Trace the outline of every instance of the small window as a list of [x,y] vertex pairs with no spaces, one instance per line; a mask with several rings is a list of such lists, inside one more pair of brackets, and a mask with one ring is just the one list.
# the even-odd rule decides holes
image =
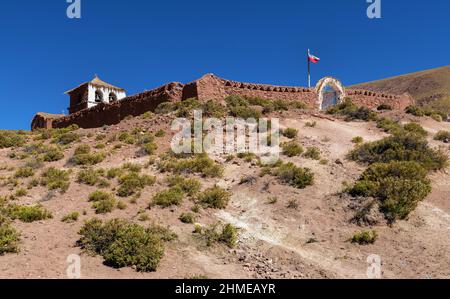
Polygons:
[[109,102],[112,103],[113,103],[117,101],[117,95],[113,92],[112,91],[109,95]]
[[96,90],[95,95],[95,102],[99,103],[103,102],[103,94],[100,90]]

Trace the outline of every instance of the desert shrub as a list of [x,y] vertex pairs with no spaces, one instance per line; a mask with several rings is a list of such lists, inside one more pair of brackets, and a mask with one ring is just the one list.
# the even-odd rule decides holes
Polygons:
[[134,266],[137,271],[146,272],[155,271],[160,261],[164,254],[164,240],[158,232],[159,228],[154,229],[154,227],[146,228],[126,221],[115,219],[104,223],[100,220],[94,219],[85,223],[79,233],[81,237],[78,244],[82,249],[94,254],[100,254],[105,260],[106,264],[117,268]]
[[315,160],[320,160],[321,158],[321,154],[320,150],[316,147],[308,147],[306,151],[303,155],[304,157]]
[[132,195],[140,191],[147,186],[152,186],[156,182],[156,178],[152,176],[144,175],[140,175],[135,172],[130,172],[130,173],[120,176],[119,181],[119,187],[117,191],[117,195],[121,197],[127,197]]
[[405,219],[417,206],[419,202],[426,198],[431,191],[431,184],[427,177],[427,171],[419,163],[410,161],[394,161],[387,163],[376,163],[370,166],[363,174],[358,182],[351,188],[348,191],[350,195],[355,196],[373,197],[378,199],[381,204],[381,208],[388,220],[393,221],[400,219]]
[[393,134],[397,134],[401,132],[402,130],[402,125],[399,123],[390,119],[386,118],[381,118],[377,120],[377,127],[384,130],[385,132]]
[[158,164],[158,168],[163,172],[172,172],[176,174],[187,173],[197,174],[201,174],[205,177],[218,177],[222,176],[223,172],[223,168],[217,164],[205,154],[200,154],[202,155],[197,155],[191,158],[183,159],[169,158],[163,161]]
[[293,101],[289,103],[290,107],[294,108],[295,109],[307,109],[308,107],[305,103],[296,101]]
[[419,107],[414,105],[409,105],[405,110],[406,113],[411,114],[415,116],[421,117],[425,115],[423,110]]
[[378,106],[377,109],[378,111],[387,110],[393,110],[392,106],[388,104],[382,104]]
[[72,158],[72,162],[78,165],[90,166],[95,165],[102,162],[105,158],[105,154],[101,153],[93,153],[91,152],[91,148],[87,145],[82,145],[76,149],[73,157]]
[[198,202],[207,207],[217,209],[223,209],[227,206],[231,196],[231,194],[225,190],[217,186],[214,186],[214,187],[207,189],[198,195],[197,200]]
[[46,162],[53,162],[58,161],[64,158],[64,154],[60,147],[54,146],[49,146],[43,154],[43,160]]
[[97,214],[104,214],[109,213],[113,211],[115,207],[117,202],[113,195],[109,193],[103,191],[97,190],[89,195],[89,201],[94,203],[93,204],[93,208]]
[[434,140],[440,141],[445,143],[449,143],[450,141],[450,132],[441,130],[443,131],[440,131],[435,135]]
[[299,189],[303,189],[314,184],[314,176],[310,169],[306,168],[297,167],[292,163],[282,164],[278,169],[276,169],[274,173],[277,178],[283,183],[288,184]]
[[77,178],[77,182],[80,183],[91,186],[94,186],[101,181],[101,171],[97,171],[92,168],[88,168],[86,169],[82,169],[78,174]]
[[181,214],[179,218],[182,223],[189,224],[193,224],[195,221],[195,216],[191,213],[184,213],[182,214]]
[[197,233],[201,233],[206,240],[207,246],[211,246],[215,243],[220,242],[225,244],[231,248],[235,247],[237,240],[238,235],[237,228],[230,224],[223,224],[219,222],[211,225],[204,229],[200,227],[196,229]]
[[129,144],[131,145],[136,143],[136,139],[134,135],[133,135],[128,132],[121,132],[118,136],[119,141],[123,142],[124,143]]
[[443,117],[439,114],[434,113],[430,115],[431,118],[438,122],[442,122],[443,121]]
[[141,116],[142,119],[149,119],[153,117],[155,115],[151,112],[150,111],[143,113]]
[[68,223],[72,223],[78,221],[79,215],[79,213],[77,212],[73,212],[71,213],[70,213],[64,216],[61,220],[63,222]]
[[155,134],[155,137],[160,138],[166,136],[166,132],[163,130],[162,129],[158,130]]
[[415,161],[419,163],[428,170],[438,170],[446,167],[447,163],[447,157],[441,152],[429,148],[427,141],[423,138],[414,134],[403,134],[401,135],[396,135],[382,139],[382,140],[364,144],[352,151],[349,156],[352,160],[370,164],[379,162],[402,161]]
[[109,179],[113,179],[122,176],[125,172],[126,171],[122,168],[112,168],[107,171],[107,178]]
[[298,134],[298,130],[293,128],[288,128],[282,131],[282,135],[290,139],[292,139],[296,138]]
[[[8,253],[15,253],[19,252],[19,250],[20,234],[11,226],[7,222],[0,219],[0,256],[1,256]],[[0,214],[0,218],[2,217]]]
[[158,193],[153,197],[152,204],[155,205],[162,206],[160,207],[166,208],[175,205],[177,206],[181,204],[183,200],[184,194],[181,188],[177,187],[173,187],[169,189]]
[[190,116],[193,111],[193,110],[201,108],[201,104],[198,100],[197,98],[191,98],[186,100],[185,100],[175,104],[175,108],[177,111],[176,116],[182,118],[186,118]]
[[283,154],[289,157],[291,157],[300,156],[304,151],[303,147],[297,142],[296,141],[292,141],[290,142],[284,143],[281,145],[283,152]]
[[330,107],[327,111],[328,114],[337,115],[341,115],[346,116],[346,121],[359,120],[368,121],[377,119],[377,114],[373,111],[366,107],[359,107],[353,103],[350,99],[346,99],[345,101],[338,105]]
[[43,208],[41,205],[31,206],[9,205],[6,209],[6,214],[13,220],[17,219],[23,222],[27,223],[31,223],[37,221],[49,219],[53,217],[51,213]]
[[359,136],[355,137],[352,139],[352,142],[356,144],[360,144],[364,142],[364,141],[363,137]]
[[42,174],[40,184],[47,187],[47,188],[51,190],[55,190],[60,189],[61,192],[66,192],[70,185],[70,180],[69,171],[59,170],[53,167],[46,169]]
[[77,133],[73,132],[68,132],[61,134],[54,139],[55,143],[63,145],[68,145],[72,143],[77,142],[79,141],[80,137]]
[[28,191],[26,189],[22,188],[21,188],[17,190],[16,189],[15,196],[21,198],[19,197],[23,197],[27,195],[28,193]]
[[314,128],[317,126],[317,122],[315,121],[313,122],[308,122],[304,125],[307,127]]
[[166,103],[162,103],[155,109],[155,113],[158,114],[167,114],[175,111],[176,109],[175,105],[173,103],[169,102],[164,102]]
[[142,170],[142,165],[133,163],[124,163],[126,164],[122,165],[122,169],[128,171],[136,173],[140,173]]
[[203,112],[206,117],[212,118],[216,118],[220,119],[226,116],[227,113],[226,108],[217,101],[211,100],[209,100],[202,106]]
[[234,95],[226,98],[225,100],[231,116],[232,116],[245,119],[251,119],[249,118],[258,119],[262,117],[261,112],[250,106],[251,105],[248,99],[238,96]]
[[6,131],[0,130],[0,149],[2,149],[14,147],[20,147],[24,145],[27,141],[27,137],[26,135],[19,131]]
[[127,208],[127,204],[123,201],[118,201],[117,204],[117,208],[120,210],[125,210]]
[[171,187],[178,187],[185,193],[190,196],[192,196],[198,193],[201,187],[201,182],[195,179],[186,179],[180,176],[174,175],[176,176],[172,176],[167,179],[170,188]]
[[370,230],[372,231],[363,231],[355,233],[355,235],[351,238],[352,243],[357,243],[361,245],[366,245],[376,243],[374,242],[378,239],[378,235],[377,232],[374,230]]
[[34,176],[35,172],[33,168],[29,167],[21,167],[17,169],[14,175],[15,178],[26,178]]
[[425,137],[429,134],[427,132],[420,124],[416,123],[409,123],[403,126],[404,130],[410,133],[416,134],[420,136]]

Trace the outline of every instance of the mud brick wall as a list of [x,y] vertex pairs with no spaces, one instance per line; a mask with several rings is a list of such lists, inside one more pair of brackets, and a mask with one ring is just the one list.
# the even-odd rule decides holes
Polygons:
[[75,124],[83,128],[94,128],[101,127],[105,125],[114,125],[119,123],[128,116],[136,117],[148,111],[154,111],[158,105],[164,102],[173,101],[181,101],[183,84],[177,83],[170,83],[154,90],[148,91],[128,97],[120,101],[110,104],[100,104],[92,108],[83,110],[73,114],[54,120],[52,124],[53,128],[63,128],[73,124]]
[[249,97],[257,97],[267,99],[271,99],[291,101],[301,101],[309,106],[314,107],[317,97],[313,89],[294,87],[282,87],[267,85],[245,83],[227,80],[208,74],[198,80],[186,85],[183,94],[183,100],[193,97],[197,97],[201,101],[205,101],[214,99],[219,101],[224,102],[225,98],[231,95],[237,95]]
[[382,104],[387,104],[391,106],[395,110],[404,110],[408,106],[414,104],[413,98],[407,94],[399,95],[394,95],[383,93],[374,92],[372,91],[362,90],[349,89],[347,92],[348,97],[356,104],[360,106],[365,106],[372,109],[375,109]]

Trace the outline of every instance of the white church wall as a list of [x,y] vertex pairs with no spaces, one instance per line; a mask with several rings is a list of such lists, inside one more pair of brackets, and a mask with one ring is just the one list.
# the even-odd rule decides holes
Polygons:
[[103,102],[105,103],[109,103],[109,95],[112,91],[116,94],[118,102],[119,101],[126,97],[126,93],[124,91],[120,91],[104,87],[95,86],[93,85],[89,85],[88,88],[88,108],[92,108],[98,104],[95,100],[95,94],[97,90],[101,91],[103,94]]

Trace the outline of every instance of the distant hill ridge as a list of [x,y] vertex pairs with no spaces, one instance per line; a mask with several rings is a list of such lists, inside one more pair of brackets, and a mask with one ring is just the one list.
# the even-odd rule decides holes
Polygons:
[[415,100],[417,104],[425,106],[429,105],[433,107],[445,110],[450,113],[450,66],[442,67],[403,75],[385,79],[369,82],[351,86],[351,88],[356,88],[379,92],[384,92],[394,94],[398,94],[409,93]]

